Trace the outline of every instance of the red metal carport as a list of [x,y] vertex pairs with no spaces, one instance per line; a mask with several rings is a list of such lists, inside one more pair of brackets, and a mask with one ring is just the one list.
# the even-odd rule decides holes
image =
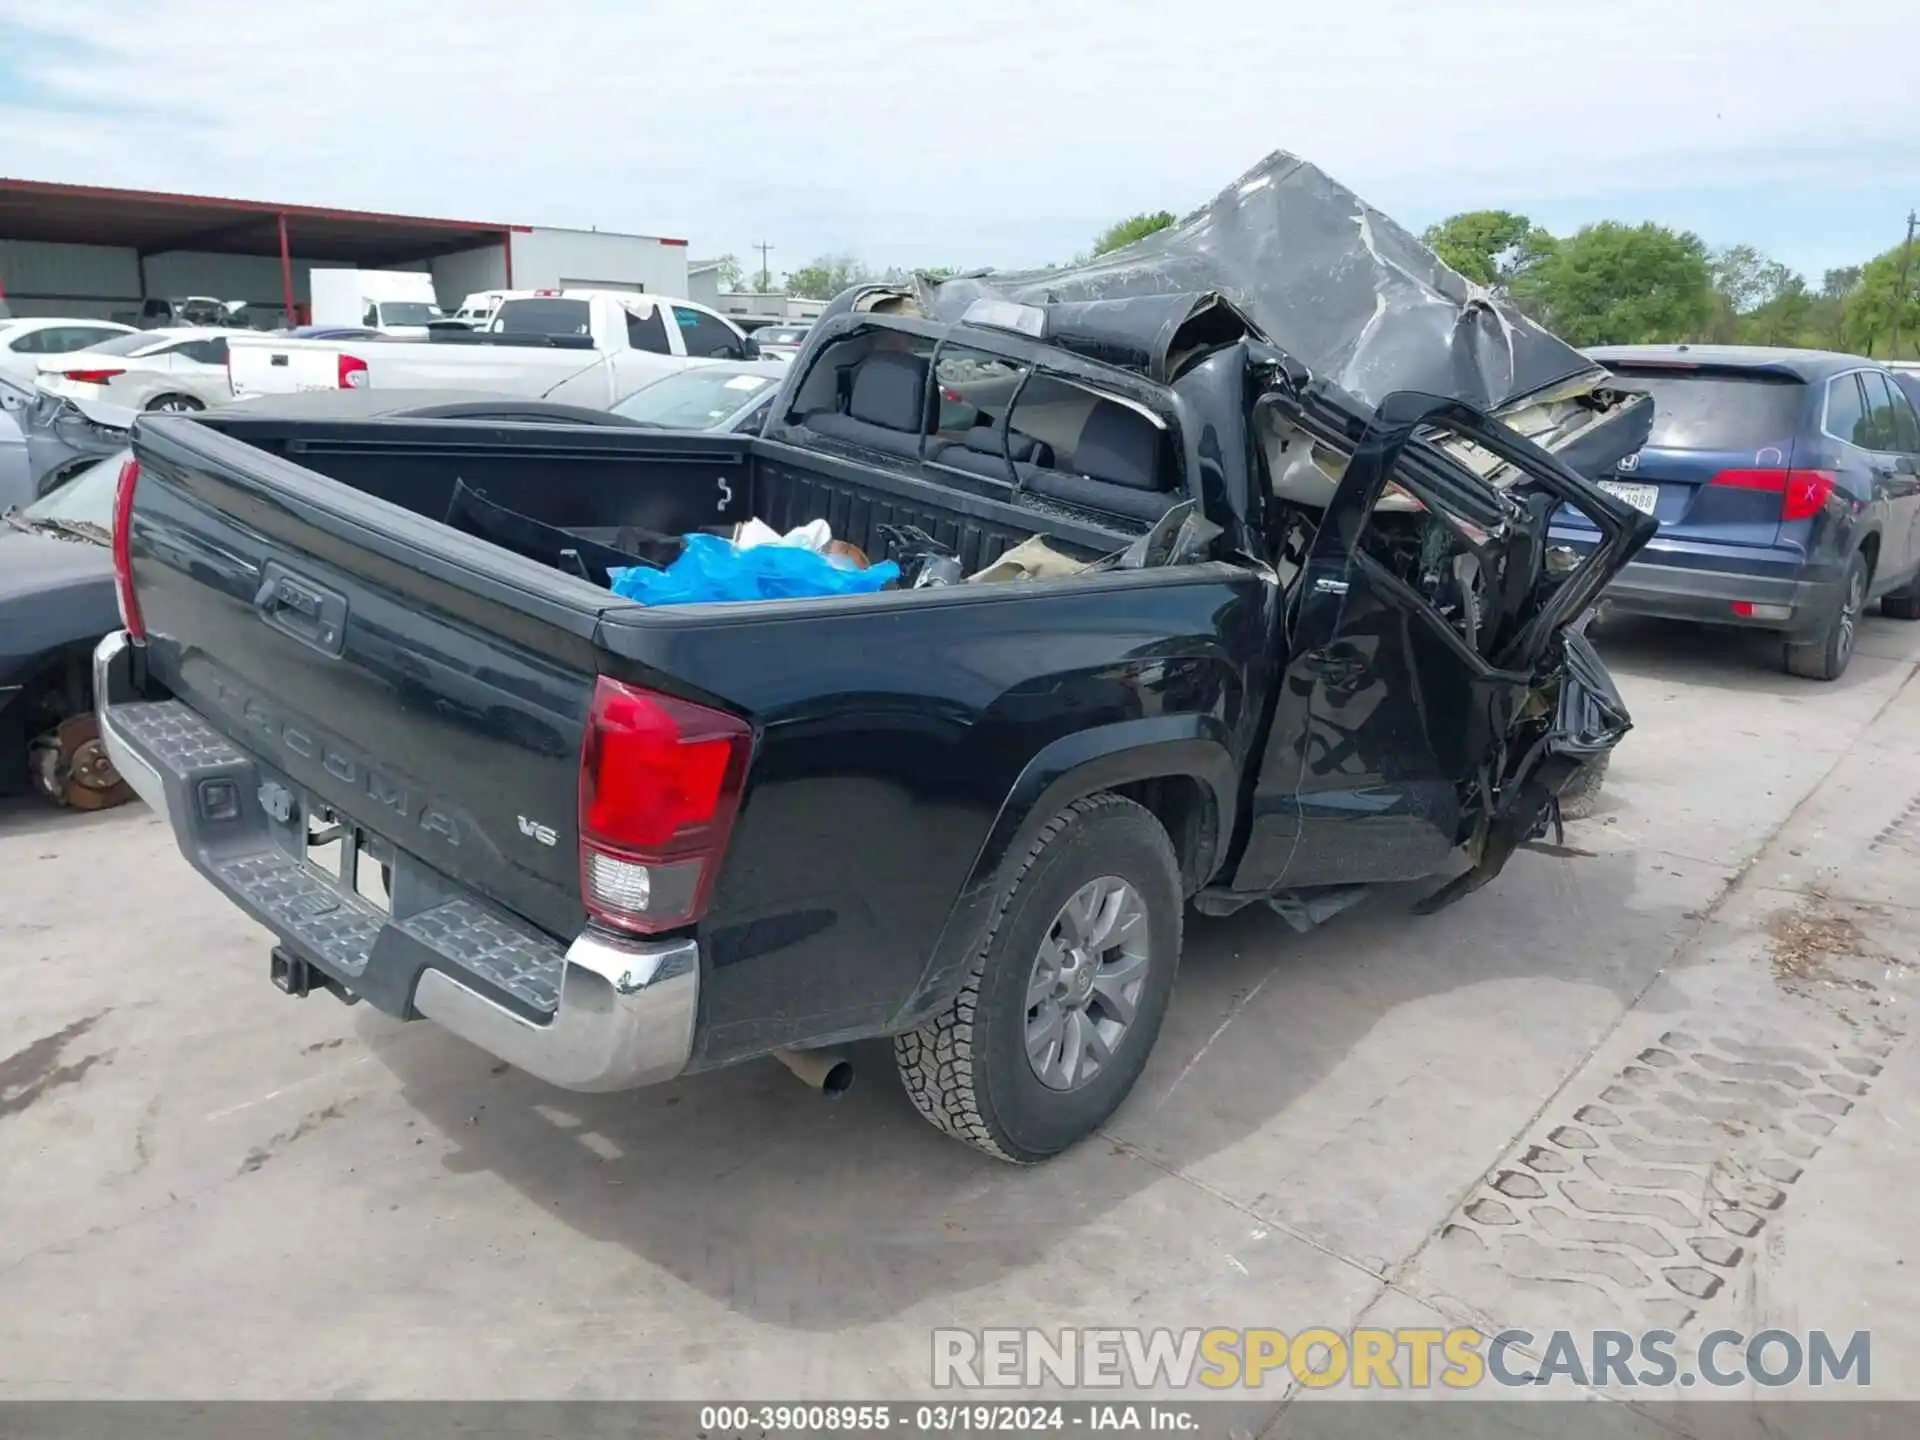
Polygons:
[[[279,257],[289,324],[295,314],[292,256],[296,244],[303,260],[318,260],[367,269],[388,268],[494,244],[503,246],[507,285],[512,283],[512,234],[528,227],[166,193],[111,189],[0,177],[0,239],[116,247],[134,250],[140,259],[172,251]],[[0,274],[0,299],[5,299],[5,276]]]

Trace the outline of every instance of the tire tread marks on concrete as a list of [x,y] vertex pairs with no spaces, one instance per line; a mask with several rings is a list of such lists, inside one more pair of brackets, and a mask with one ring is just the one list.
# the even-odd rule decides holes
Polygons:
[[1889,849],[1901,850],[1911,854],[1920,855],[1920,793],[1916,793],[1903,809],[1873,838],[1868,847],[1871,853],[1882,853]]
[[1550,1121],[1489,1175],[1440,1234],[1440,1248],[1469,1263],[1490,1263],[1512,1279],[1596,1291],[1611,1313],[1679,1331],[1744,1267],[1826,1139],[1871,1086],[1898,1035],[1883,1023],[1864,1026],[1778,995],[1741,1000],[1723,993],[1642,1050],[1591,1098]]

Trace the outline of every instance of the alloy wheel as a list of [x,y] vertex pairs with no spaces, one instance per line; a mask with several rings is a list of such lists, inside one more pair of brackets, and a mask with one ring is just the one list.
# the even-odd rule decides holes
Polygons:
[[1027,992],[1026,1051],[1035,1076],[1049,1089],[1071,1092],[1089,1083],[1111,1060],[1132,1026],[1151,963],[1146,905],[1131,884],[1115,876],[1102,876],[1081,886],[1059,911],[1034,961]]

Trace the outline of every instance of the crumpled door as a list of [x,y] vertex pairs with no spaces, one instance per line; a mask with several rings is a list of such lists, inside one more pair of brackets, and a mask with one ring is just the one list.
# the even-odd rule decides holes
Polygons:
[[[1651,520],[1594,486],[1542,449],[1461,401],[1417,392],[1395,392],[1382,403],[1354,450],[1287,599],[1286,653],[1254,803],[1252,828],[1233,887],[1240,891],[1410,879],[1435,873],[1459,845],[1494,867],[1461,890],[1483,884],[1534,826],[1572,762],[1545,771],[1571,688],[1591,681],[1571,676],[1562,635],[1654,531]],[[1547,523],[1563,503],[1592,517],[1602,539],[1583,561],[1548,547]],[[1513,484],[1497,487],[1448,457],[1438,446],[1445,433],[1463,437],[1522,472]]]

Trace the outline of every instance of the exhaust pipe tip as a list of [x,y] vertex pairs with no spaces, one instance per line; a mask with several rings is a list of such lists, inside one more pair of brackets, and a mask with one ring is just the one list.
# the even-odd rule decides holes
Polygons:
[[852,1086],[855,1068],[846,1056],[832,1051],[777,1049],[772,1054],[801,1081],[829,1101],[837,1100]]

